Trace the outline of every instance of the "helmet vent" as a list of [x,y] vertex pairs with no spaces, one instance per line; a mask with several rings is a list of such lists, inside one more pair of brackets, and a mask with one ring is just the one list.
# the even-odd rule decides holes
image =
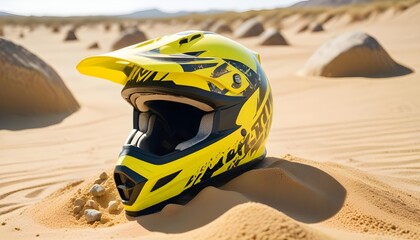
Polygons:
[[117,188],[119,194],[124,204],[128,205],[132,205],[135,201],[147,180],[147,179],[141,176],[130,169],[124,166],[116,166],[114,173],[114,178]]
[[192,36],[190,40],[191,41],[195,40],[196,39],[201,37],[203,35],[199,34],[195,34],[197,35]]
[[203,53],[207,51],[197,51],[195,52],[186,52],[182,54],[184,54],[197,57]]
[[182,39],[179,41],[180,46],[181,45],[187,43],[188,43],[188,39],[186,38]]
[[151,190],[151,192],[152,192],[162,187],[167,184],[175,178],[182,170],[180,170],[176,172],[166,176],[158,180]]

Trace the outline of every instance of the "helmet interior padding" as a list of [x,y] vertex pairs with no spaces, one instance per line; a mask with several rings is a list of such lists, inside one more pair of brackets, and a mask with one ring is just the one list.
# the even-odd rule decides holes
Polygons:
[[213,127],[214,112],[207,113],[193,106],[177,102],[156,100],[143,103],[147,106],[148,112],[134,111],[135,118],[138,122],[138,127],[131,135],[126,143],[138,147],[144,151],[160,156],[168,154],[175,151],[181,151],[194,145],[204,140],[211,134]]
[[142,112],[146,112],[150,109],[149,108],[145,103],[151,101],[160,100],[164,100],[166,101],[182,103],[193,106],[203,111],[209,112],[214,110],[213,108],[205,103],[189,98],[185,97],[177,96],[166,94],[144,93],[135,93],[130,95],[130,102],[138,109]]
[[194,145],[204,140],[211,134],[213,128],[214,112],[206,114],[202,117],[198,131],[195,137],[192,138],[177,145],[175,149],[181,151]]

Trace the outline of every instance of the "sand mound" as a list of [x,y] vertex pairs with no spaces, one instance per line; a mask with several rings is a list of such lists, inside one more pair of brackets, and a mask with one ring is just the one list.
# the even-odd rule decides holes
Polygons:
[[98,42],[93,42],[95,43],[90,44],[87,49],[99,49],[99,45]]
[[296,27],[297,24],[301,21],[302,21],[302,17],[301,14],[293,14],[282,18],[281,21],[281,25],[283,29],[287,28]]
[[121,22],[118,26],[119,32],[122,33],[128,28],[122,23]]
[[306,227],[299,223],[291,219],[280,212],[263,204],[255,203],[246,203],[237,206],[231,209],[213,222],[204,228],[194,231],[190,233],[192,237],[196,234],[197,238],[210,239],[309,239],[329,239],[316,231]]
[[56,25],[52,27],[52,33],[59,33],[60,31],[60,26]]
[[308,31],[311,32],[320,32],[324,31],[323,25],[317,22],[309,22],[311,23],[306,23],[299,27],[297,31],[297,33],[300,33]]
[[350,32],[338,36],[322,45],[311,57],[300,72],[300,74],[307,75],[331,77],[369,77],[382,76],[380,77],[403,75],[411,72],[410,70],[400,65],[394,61],[376,39],[363,32]]
[[24,48],[5,39],[0,38],[0,114],[7,114],[30,115],[38,115],[50,113],[59,113],[63,112],[70,113],[75,111],[80,107],[58,74],[45,62]]
[[323,24],[327,23],[328,22],[335,17],[335,14],[326,12],[321,14],[316,17],[316,22]]
[[279,31],[273,28],[270,28],[263,32],[264,33],[260,35],[259,40],[259,45],[289,45],[285,38],[282,35]]
[[78,39],[76,35],[76,30],[77,29],[73,28],[69,30],[68,31],[64,40],[65,41],[74,41],[78,40]]
[[132,45],[138,43],[142,42],[148,39],[145,33],[136,28],[129,28],[123,32],[121,36],[112,46],[112,50],[115,50]]
[[418,4],[413,5],[397,16],[392,20],[394,21],[405,26],[416,27],[419,25],[417,23],[420,19],[420,3],[416,3]]
[[[234,209],[238,206],[245,212],[243,203],[250,202],[259,202],[278,210],[276,219],[288,223],[300,222],[297,228],[302,229],[305,223],[317,223],[326,222],[327,226],[333,226],[337,229],[346,229],[356,233],[385,234],[389,236],[416,239],[420,234],[416,227],[420,217],[417,207],[419,203],[417,198],[398,189],[382,182],[363,172],[337,164],[315,163],[288,155],[284,159],[272,158],[265,159],[259,168],[245,173],[234,179],[220,188],[208,187],[203,190],[185,206],[171,204],[166,206],[161,212],[137,218],[140,225],[151,231],[170,233],[180,233],[199,228],[187,234],[204,234],[208,232],[218,236],[228,235],[226,229],[232,230],[242,224],[236,221],[226,222],[226,215],[237,214],[236,218],[245,221],[241,214]],[[256,217],[261,210],[261,218],[272,219],[274,211],[268,212],[260,208],[256,211],[251,211]],[[273,226],[277,223],[271,221],[265,225]],[[167,239],[178,236],[188,236],[184,235],[169,235]],[[236,239],[231,234],[230,239]],[[244,223],[243,228],[249,224]],[[318,235],[312,232],[314,237]],[[249,230],[255,232],[259,230]]]
[[231,33],[232,31],[232,30],[228,24],[225,23],[227,22],[221,21],[217,21],[210,29],[210,31],[222,34],[223,33]]
[[[283,158],[267,158],[253,170],[248,171],[232,180],[220,188],[210,187],[205,188],[186,205],[169,204],[159,213],[133,218],[139,224],[138,228],[144,228],[150,231],[168,233],[147,235],[145,239],[328,239],[324,232],[326,227],[350,231],[354,234],[369,233],[373,236],[384,235],[403,238],[418,239],[420,233],[416,227],[420,220],[419,201],[417,197],[386,184],[363,172],[342,165],[329,163],[317,163],[287,155]],[[117,192],[111,177],[100,184],[106,189],[103,197],[91,197],[89,190],[95,181],[93,178],[87,181],[74,183],[58,191],[40,203],[27,209],[25,214],[32,217],[38,222],[52,228],[95,227],[105,227],[127,222],[123,210],[111,214],[104,210],[109,202],[117,198]],[[85,201],[92,199],[99,203],[99,209],[103,214],[101,221],[89,225],[80,214],[73,214],[74,201],[79,198]],[[323,224],[324,228],[318,228],[310,223]],[[332,232],[326,231],[329,236]]]
[[299,221],[306,222],[318,222],[326,219],[336,214],[342,206],[346,193],[344,188],[331,176],[319,169],[306,165],[275,158],[269,158],[264,160],[259,169],[249,171],[237,177],[220,188],[208,187],[203,190],[185,206],[171,204],[166,206],[161,212],[148,216],[140,217],[138,221],[144,228],[154,231],[177,233],[191,230],[203,226],[217,218],[231,208],[239,204],[254,201],[268,205]]
[[309,30],[312,32],[320,32],[324,31],[323,25],[320,23],[314,22],[309,25]]
[[[68,227],[107,227],[127,221],[121,206],[118,210],[110,213],[107,209],[110,201],[118,200],[119,196],[112,177],[109,177],[105,180],[98,183],[106,189],[103,196],[95,197],[89,192],[93,185],[98,182],[98,179],[93,178],[86,181],[80,181],[70,184],[56,192],[39,203],[28,209],[27,214],[32,215],[35,220],[40,223],[49,227],[57,228]],[[93,208],[89,207],[87,203],[89,200],[93,200],[97,204],[97,208],[102,214],[101,220],[93,223],[88,223],[84,217],[84,210]],[[74,213],[74,209],[77,204],[76,199],[82,199],[84,203],[82,208],[79,213]],[[108,171],[108,175],[112,174],[112,171]]]
[[420,219],[420,211],[418,207],[420,203],[420,199],[418,195],[414,195],[405,192],[397,186],[392,186],[379,180],[373,175],[351,168],[336,164],[331,170],[335,171],[334,177],[348,189],[346,202],[343,207],[333,218],[326,222],[331,226],[342,228],[356,232],[392,236],[407,239],[418,239],[420,236],[420,232],[417,226]]
[[249,19],[240,25],[238,29],[234,32],[235,37],[242,38],[244,38],[256,36],[260,35],[264,30],[264,28],[262,24],[259,20],[255,19]]
[[112,26],[111,25],[110,23],[106,23],[102,25],[104,26],[103,27],[105,32],[109,32],[110,31]]
[[300,33],[304,32],[308,30],[310,25],[309,23],[306,23],[304,24],[298,28],[298,31],[297,29],[296,33]]
[[327,236],[298,222],[293,220],[272,208],[262,204],[250,202],[238,205],[229,210],[217,219],[204,227],[182,234],[164,236],[160,235],[155,236],[151,235],[147,236],[147,239],[234,239],[268,239],[266,240],[289,239],[293,240],[296,239],[329,239]]
[[201,25],[200,29],[202,30],[209,31],[214,24],[216,24],[216,20],[212,19],[209,19],[205,20],[205,21],[201,23]]
[[241,18],[239,18],[235,20],[230,24],[233,29],[236,29],[245,22],[245,20]]
[[338,14],[336,15],[331,19],[327,22],[323,24],[326,29],[335,30],[341,28],[348,25],[352,23],[353,19],[352,15],[348,13],[344,13],[346,14]]

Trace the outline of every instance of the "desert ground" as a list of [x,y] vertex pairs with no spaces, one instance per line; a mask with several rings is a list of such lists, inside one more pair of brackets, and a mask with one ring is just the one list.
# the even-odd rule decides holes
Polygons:
[[[120,33],[116,23],[106,32],[103,24],[81,25],[77,30],[78,41],[63,42],[70,25],[62,26],[59,33],[52,33],[51,28],[41,25],[31,30],[27,27],[7,25],[3,27],[4,37],[24,47],[41,58],[55,69],[80,105],[80,109],[69,116],[9,116],[0,118],[0,234],[2,239],[256,239],[420,239],[420,4],[398,11],[392,8],[353,22],[345,15],[331,18],[323,24],[324,32],[297,32],[308,20],[297,14],[284,18],[279,29],[290,45],[284,46],[260,46],[258,37],[238,38],[232,33],[223,34],[260,53],[262,64],[272,88],[274,101],[274,114],[271,131],[267,143],[267,157],[261,164],[220,187],[207,187],[186,205],[169,204],[159,213],[136,218],[127,218],[122,211],[104,216],[102,221],[89,224],[82,218],[76,219],[72,211],[72,201],[86,192],[102,171],[111,173],[122,145],[131,128],[132,107],[120,97],[122,86],[103,80],[82,75],[74,68],[84,57],[108,52]],[[377,77],[325,77],[298,74],[316,49],[337,35],[361,30],[374,37],[395,61],[412,71],[407,74]],[[200,29],[200,23],[183,21],[159,22],[149,21],[139,26],[149,39],[189,29]],[[108,178],[103,185],[109,188],[109,197],[115,196],[112,179]],[[93,42],[98,42],[99,49],[86,49]]]

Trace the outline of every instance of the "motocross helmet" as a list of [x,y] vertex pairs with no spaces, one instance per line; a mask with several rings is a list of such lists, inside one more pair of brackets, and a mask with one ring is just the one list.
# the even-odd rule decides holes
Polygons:
[[187,31],[150,40],[105,54],[86,58],[78,64],[77,69],[84,74],[109,80],[123,85],[122,96],[133,108],[133,129],[122,148],[114,173],[114,179],[125,210],[128,215],[135,216],[151,213],[159,210],[188,190],[199,189],[212,183],[214,179],[226,177],[257,162],[265,157],[265,145],[272,121],[273,110],[271,90],[265,74],[261,68],[259,55],[236,42],[215,33],[202,31]]

